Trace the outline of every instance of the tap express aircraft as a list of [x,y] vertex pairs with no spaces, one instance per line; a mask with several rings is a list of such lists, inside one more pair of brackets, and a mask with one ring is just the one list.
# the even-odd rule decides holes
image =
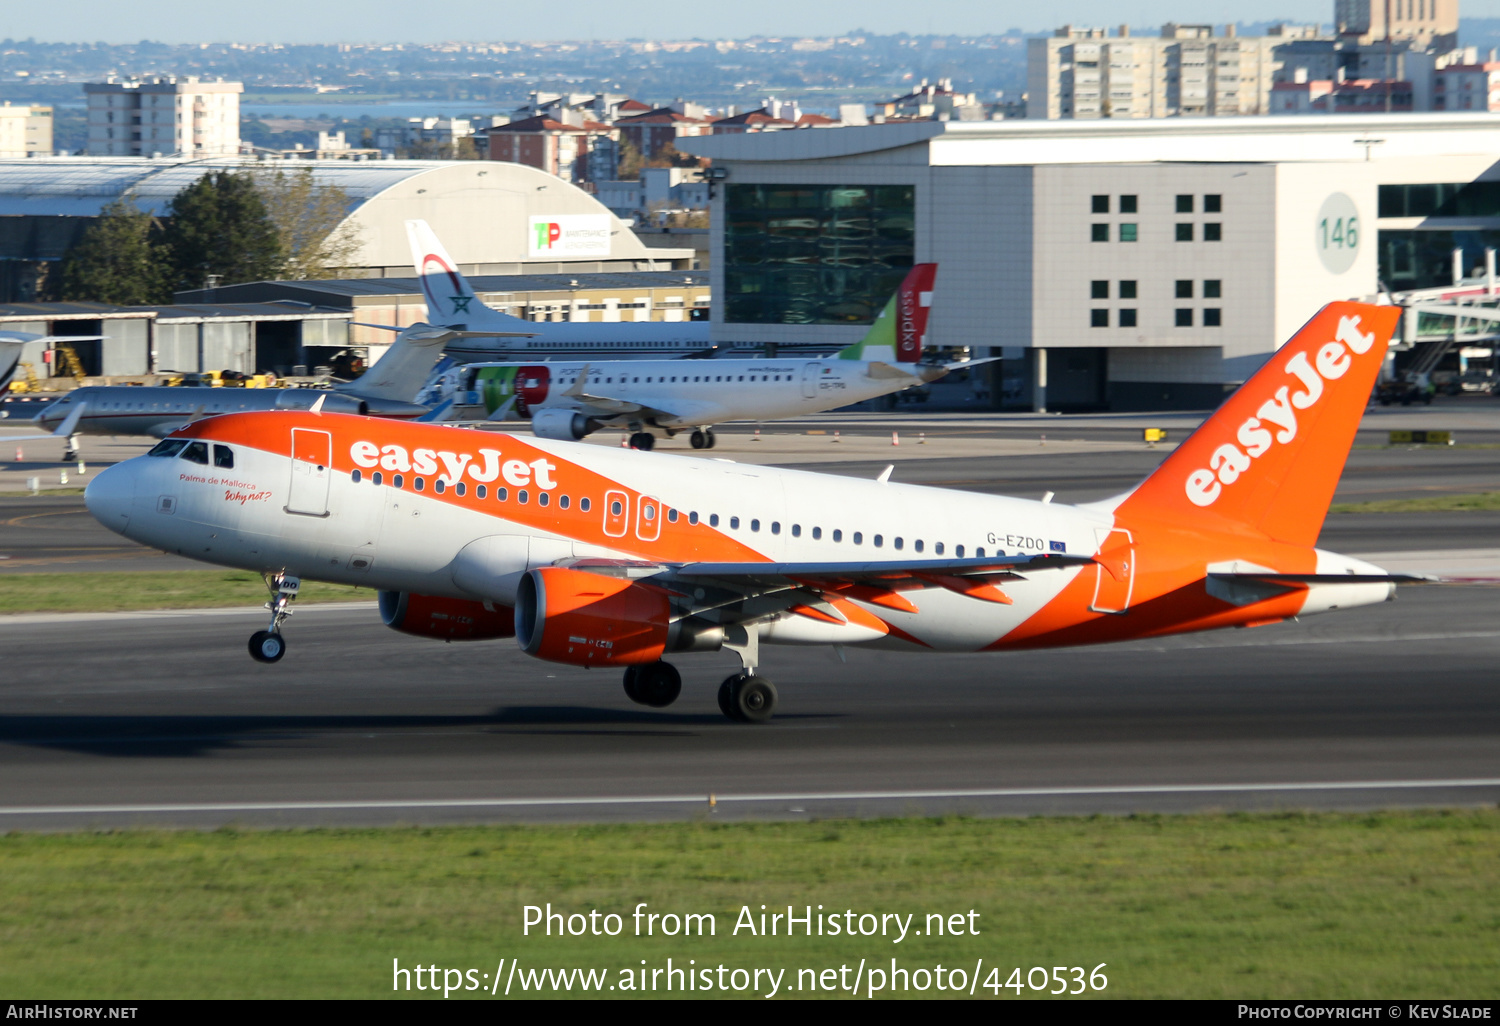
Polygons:
[[766,720],[777,702],[776,688],[756,673],[760,643],[861,645],[932,653],[998,651],[1125,640],[1216,628],[1258,626],[1308,614],[1389,600],[1400,578],[1364,561],[1315,548],[1315,542],[1400,311],[1391,307],[1336,302],[1325,308],[1135,489],[1111,500],[1075,506],[899,484],[772,468],[321,412],[242,413],[194,422],[144,455],[106,469],[88,485],[85,503],[100,523],[139,542],[200,560],[263,572],[272,591],[270,625],[249,640],[252,657],[274,663],[286,651],[281,628],[303,577],[376,587],[385,624],[408,633],[447,640],[514,637],[525,654],[569,665],[620,669],[629,698],[662,707],[678,697],[681,677],[664,656],[729,649],[742,665],[718,690],[722,710],[734,720]]
[[[427,322],[484,333],[448,343],[448,353],[462,362],[504,359],[544,359],[585,355],[616,359],[644,359],[702,354],[712,348],[708,321],[656,321],[611,323],[531,322],[502,313],[482,303],[427,223],[420,219],[406,222],[416,272],[427,303]],[[487,336],[507,341],[480,340]]]
[[492,419],[529,418],[534,435],[574,441],[605,427],[629,428],[633,448],[652,449],[658,433],[669,437],[688,429],[693,448],[714,448],[714,424],[737,420],[777,420],[835,409],[934,380],[972,363],[920,364],[937,265],[917,264],[909,273],[863,339],[826,359],[604,361],[515,364],[479,363],[458,369],[462,391],[476,393]]
[[416,420],[429,414],[429,408],[412,402],[443,355],[443,345],[461,333],[421,324],[404,329],[373,367],[356,380],[335,386],[332,390],[292,388],[244,389],[213,389],[158,386],[89,386],[74,390],[42,409],[33,422],[68,440],[64,460],[76,458],[79,435],[144,435],[161,438],[197,419],[252,410],[305,410],[317,404],[321,410]]

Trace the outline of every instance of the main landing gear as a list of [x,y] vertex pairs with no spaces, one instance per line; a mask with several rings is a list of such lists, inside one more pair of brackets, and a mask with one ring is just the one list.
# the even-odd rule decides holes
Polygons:
[[[772,682],[754,673],[758,654],[758,637],[752,629],[740,631],[744,637],[742,643],[727,642],[724,646],[738,652],[742,663],[741,671],[727,678],[719,687],[717,696],[720,709],[728,719],[746,723],[763,723],[771,718],[777,703],[777,691]],[[625,670],[623,684],[627,696],[635,703],[657,708],[669,706],[679,697],[681,690],[681,676],[670,663],[659,661],[651,664],[631,666]]]
[[77,434],[68,436],[65,441],[64,450],[61,461],[70,463],[79,460],[80,456],[80,438]]
[[654,448],[655,438],[650,432],[640,431],[632,434],[629,439],[629,447],[635,449],[645,451],[649,451]]
[[263,575],[272,598],[266,605],[272,614],[268,629],[254,633],[249,640],[248,646],[251,657],[257,661],[265,663],[276,663],[284,656],[286,646],[281,631],[282,625],[291,614],[290,605],[295,599],[300,589],[300,579],[283,573]]
[[690,443],[693,449],[713,449],[716,444],[716,437],[711,427],[702,429],[694,429],[690,436]]

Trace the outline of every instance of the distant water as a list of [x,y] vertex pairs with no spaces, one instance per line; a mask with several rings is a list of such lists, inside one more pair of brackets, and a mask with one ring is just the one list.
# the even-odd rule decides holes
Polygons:
[[240,108],[242,116],[300,118],[332,118],[355,119],[365,116],[376,118],[400,118],[429,116],[456,117],[509,113],[525,100],[493,102],[436,102],[406,101],[383,103],[242,103]]

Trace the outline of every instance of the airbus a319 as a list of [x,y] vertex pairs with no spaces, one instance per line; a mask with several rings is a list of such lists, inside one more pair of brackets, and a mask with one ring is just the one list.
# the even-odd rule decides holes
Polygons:
[[778,702],[775,686],[758,673],[760,644],[859,645],[924,653],[996,651],[1108,642],[1227,627],[1256,627],[1308,614],[1386,601],[1402,578],[1358,559],[1318,549],[1315,542],[1399,315],[1392,307],[1337,302],[1326,307],[1135,489],[1107,501],[1070,505],[787,470],[322,412],[240,413],[194,422],[144,455],[101,472],[87,488],[88,509],[111,530],[160,549],[265,574],[272,591],[270,623],[250,640],[251,656],[269,663],[283,658],[283,624],[303,577],[378,588],[383,622],[404,632],[444,640],[515,638],[521,653],[562,664],[618,669],[631,700],[660,708],[678,698],[682,679],[665,656],[728,649],[741,664],[718,688],[720,707],[733,720],[765,721]]

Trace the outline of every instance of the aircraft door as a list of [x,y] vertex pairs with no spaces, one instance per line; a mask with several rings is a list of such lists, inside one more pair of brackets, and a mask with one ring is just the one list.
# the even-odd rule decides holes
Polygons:
[[624,537],[627,533],[629,518],[629,498],[623,491],[612,490],[605,492],[604,503],[604,532],[606,536],[615,538]]
[[641,496],[638,502],[635,533],[637,538],[642,541],[653,542],[658,539],[661,528],[660,524],[662,513],[659,501],[651,496]]
[[811,399],[816,398],[818,389],[818,381],[822,367],[820,362],[810,362],[805,364],[802,376],[802,392],[805,398]]
[[1122,529],[1096,529],[1099,545],[1095,567],[1096,581],[1094,597],[1090,611],[1115,614],[1126,613],[1130,604],[1136,570],[1133,549],[1133,540],[1130,532]]
[[292,433],[291,478],[286,512],[314,516],[328,516],[327,504],[331,474],[331,435],[327,431],[293,428]]

